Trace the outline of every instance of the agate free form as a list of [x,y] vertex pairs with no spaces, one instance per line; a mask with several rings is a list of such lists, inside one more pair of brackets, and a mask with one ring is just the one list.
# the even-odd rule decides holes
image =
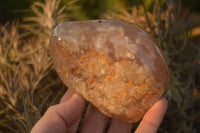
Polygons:
[[59,24],[54,30],[50,41],[51,49],[54,65],[58,74],[65,84],[68,87],[72,89],[82,96],[102,112],[112,118],[131,123],[139,121],[147,110],[162,96],[167,86],[169,79],[169,74],[167,65],[160,50],[153,39],[141,28],[133,24],[127,22],[115,20],[92,20],[90,21],[81,21],[67,22]]

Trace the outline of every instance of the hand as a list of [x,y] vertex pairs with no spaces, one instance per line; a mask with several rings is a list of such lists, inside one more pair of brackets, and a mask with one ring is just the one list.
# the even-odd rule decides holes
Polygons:
[[[79,95],[74,92],[73,90],[69,89],[62,98],[59,104],[52,106],[48,109],[44,115],[36,124],[33,128],[31,132],[32,133],[75,133],[77,129],[80,119],[80,118],[85,107],[85,102],[83,98]],[[167,107],[167,100],[163,97],[155,103],[152,107],[144,116],[141,122],[135,132],[136,133],[156,133],[161,123],[165,113],[166,113]],[[106,126],[109,118],[103,114],[94,107],[90,105],[87,111],[83,124],[81,128],[81,133],[103,133]],[[108,130],[108,133],[127,133],[131,131],[132,124],[130,124],[119,121],[113,119]]]

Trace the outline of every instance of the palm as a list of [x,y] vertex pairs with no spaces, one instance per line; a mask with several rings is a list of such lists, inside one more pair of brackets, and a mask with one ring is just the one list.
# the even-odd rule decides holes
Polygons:
[[[85,101],[82,97],[77,94],[75,94],[70,88],[65,95],[63,97],[58,105],[55,105],[49,108],[43,117],[38,122],[34,127],[31,133],[39,133],[37,132],[44,133],[75,133],[77,129],[80,119],[80,118],[85,107]],[[167,102],[165,98],[161,98],[158,102],[156,102],[150,110],[146,113],[138,127],[135,132],[138,133],[154,133],[157,131],[167,109]],[[94,107],[90,105],[86,113],[86,115],[81,128],[81,133],[102,133],[105,131],[109,118],[103,114]],[[110,124],[108,131],[108,133],[126,133],[131,132],[131,130],[132,124],[130,124],[119,121],[113,119]]]

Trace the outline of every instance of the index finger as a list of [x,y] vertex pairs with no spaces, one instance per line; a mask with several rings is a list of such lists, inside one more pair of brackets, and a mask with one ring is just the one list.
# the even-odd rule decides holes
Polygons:
[[63,96],[60,101],[60,103],[62,103],[69,100],[73,95],[74,93],[75,95],[75,91],[69,88],[68,88],[66,92]]

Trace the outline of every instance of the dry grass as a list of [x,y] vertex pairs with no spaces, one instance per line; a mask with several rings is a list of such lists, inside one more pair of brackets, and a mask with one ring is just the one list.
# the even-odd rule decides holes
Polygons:
[[[18,132],[22,133],[29,132],[35,123],[49,106],[56,103],[67,88],[61,82],[52,66],[52,63],[49,51],[49,39],[54,26],[63,21],[68,20],[71,16],[65,11],[73,10],[73,4],[77,1],[75,0],[70,1],[66,7],[60,7],[61,0],[45,0],[45,3],[36,2],[30,7],[35,16],[24,18],[24,22],[20,23],[17,21],[0,26],[0,100],[0,132]],[[199,81],[200,77],[200,37],[199,30],[200,18],[198,14],[191,14],[178,3],[166,3],[161,6],[158,0],[154,4],[153,12],[148,12],[144,5],[138,7],[134,7],[130,10],[123,9],[119,9],[118,12],[113,12],[106,15],[107,18],[114,19],[120,19],[137,24],[149,32],[155,39],[163,51],[170,69],[170,84],[165,94],[169,102],[169,109],[164,121],[159,130],[159,132],[196,132],[200,131],[199,125],[200,111],[200,85]]]
[[[24,23],[14,22],[5,24],[7,25],[0,26],[0,66],[1,64],[0,73],[0,109],[1,107],[0,116],[0,132],[30,132],[31,128],[40,117],[43,111],[49,106],[53,104],[58,100],[60,96],[66,89],[56,74],[52,67],[52,63],[49,50],[49,40],[53,27],[57,24],[68,18],[64,13],[67,7],[70,7],[70,3],[65,7],[60,8],[60,0],[45,0],[45,3],[35,2],[31,8],[35,16],[24,18]],[[70,2],[73,4],[74,0]]]
[[200,131],[199,125],[200,109],[200,94],[194,95],[194,91],[199,89],[200,85],[199,81],[200,77],[200,67],[198,63],[200,59],[200,37],[198,33],[199,29],[198,24],[200,24],[200,19],[199,15],[191,14],[178,3],[165,4],[162,8],[158,0],[155,1],[154,9],[152,13],[146,11],[144,4],[140,7],[133,7],[131,11],[128,11],[124,9],[120,9],[120,13],[112,13],[106,16],[107,18],[116,19],[121,19],[133,23],[137,24],[145,29],[157,40],[158,44],[162,49],[169,66],[170,72],[170,83],[167,90],[165,94],[169,102],[169,107],[168,112],[164,121],[160,129],[160,132],[196,132]]

